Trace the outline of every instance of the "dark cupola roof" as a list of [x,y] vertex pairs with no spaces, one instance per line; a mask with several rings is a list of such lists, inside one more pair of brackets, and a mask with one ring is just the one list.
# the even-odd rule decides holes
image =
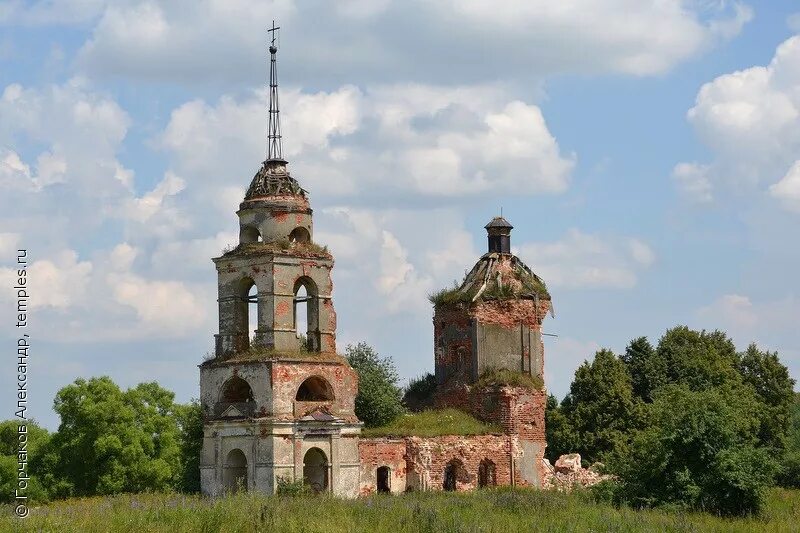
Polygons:
[[506,219],[501,216],[497,216],[492,219],[487,225],[486,223],[485,229],[489,230],[494,228],[503,229],[507,228],[509,230],[513,229],[513,227]]
[[305,197],[307,191],[302,188],[297,180],[292,177],[289,172],[285,161],[274,159],[264,162],[255,175],[245,195],[245,201],[267,196],[277,196],[292,195]]

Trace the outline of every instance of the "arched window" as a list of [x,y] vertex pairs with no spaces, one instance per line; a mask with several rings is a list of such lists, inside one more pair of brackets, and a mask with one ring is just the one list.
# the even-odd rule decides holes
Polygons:
[[255,408],[255,403],[253,393],[249,384],[243,379],[237,376],[233,376],[224,383],[221,390],[219,399],[215,407],[216,415],[218,416],[238,418],[253,416]]
[[304,455],[303,468],[303,475],[304,483],[310,486],[312,490],[316,493],[322,492],[326,490],[328,486],[328,465],[327,458],[324,452],[318,448],[312,448]]
[[390,486],[391,472],[390,468],[387,466],[382,466],[377,469],[377,493],[389,493],[391,490]]
[[[258,327],[258,290],[253,279],[248,277],[244,277],[239,281],[237,289],[237,297],[234,320],[236,333],[246,339],[245,347],[251,346],[251,340],[255,331]],[[255,306],[255,311],[251,312],[251,306]]]
[[247,459],[244,453],[239,449],[233,449],[228,454],[225,461],[223,469],[223,478],[224,490],[227,492],[247,491]]
[[480,464],[478,471],[478,487],[491,487],[496,486],[496,468],[494,462],[488,459],[483,459]]
[[259,230],[254,226],[246,225],[240,227],[240,243],[243,244],[257,242],[261,242],[261,236]]
[[300,344],[300,348],[309,351],[320,351],[319,312],[319,303],[317,286],[311,278],[304,276],[297,279],[294,286],[294,328]]
[[310,241],[310,234],[308,229],[304,227],[297,227],[290,233],[289,238],[290,242],[305,243]]
[[464,483],[469,481],[463,462],[458,459],[453,459],[446,465],[443,478],[443,489],[446,491],[456,491],[458,482]]
[[227,402],[247,402],[254,401],[252,390],[249,384],[245,380],[238,376],[233,376],[225,382],[222,388],[220,401]]
[[300,386],[296,394],[296,401],[330,401],[334,400],[334,395],[333,390],[329,382],[323,378],[318,376],[313,376],[306,379]]

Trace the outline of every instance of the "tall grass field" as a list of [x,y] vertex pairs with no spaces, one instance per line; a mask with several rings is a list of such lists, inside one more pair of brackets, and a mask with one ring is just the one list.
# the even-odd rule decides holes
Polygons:
[[757,518],[727,519],[705,514],[674,511],[637,511],[593,502],[587,494],[565,494],[549,491],[497,489],[466,493],[419,492],[393,496],[377,496],[350,501],[326,497],[304,496],[298,497],[237,494],[214,500],[192,495],[170,494],[142,494],[67,500],[32,509],[29,518],[17,519],[9,506],[0,522],[0,531],[87,532],[295,532],[299,533],[392,532],[487,532],[510,533],[530,531],[563,532],[794,532],[800,531],[800,491],[771,490],[764,514]]

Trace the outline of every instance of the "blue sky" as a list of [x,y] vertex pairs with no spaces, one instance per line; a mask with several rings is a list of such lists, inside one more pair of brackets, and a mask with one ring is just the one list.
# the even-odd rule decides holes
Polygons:
[[[514,226],[512,248],[549,284],[557,313],[547,324],[546,379],[549,390],[562,397],[576,367],[602,346],[620,352],[631,338],[646,335],[654,342],[671,325],[727,330],[741,349],[751,342],[779,353],[796,379],[800,378],[800,282],[800,132],[800,5],[787,1],[669,0],[486,1],[277,1],[53,0],[45,2],[0,1],[0,248],[9,263],[21,246],[31,253],[32,319],[31,406],[35,416],[52,429],[59,423],[51,408],[55,391],[76,378],[108,374],[124,387],[155,379],[186,401],[199,393],[197,365],[212,348],[216,328],[215,271],[209,258],[237,239],[236,207],[265,152],[266,29],[274,17],[282,27],[279,67],[285,154],[295,177],[311,192],[316,240],[329,245],[336,258],[334,299],[339,319],[339,348],[363,339],[394,359],[405,379],[433,368],[431,310],[425,295],[463,275],[485,249],[484,224],[501,209]],[[0,315],[11,325],[12,293],[0,292]],[[0,372],[6,404],[12,406],[12,372]],[[18,331],[2,328],[8,347]]]

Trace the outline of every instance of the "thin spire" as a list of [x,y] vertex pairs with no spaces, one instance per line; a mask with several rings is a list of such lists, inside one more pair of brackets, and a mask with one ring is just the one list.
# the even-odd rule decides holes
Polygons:
[[268,123],[268,136],[267,161],[274,160],[283,160],[282,155],[282,145],[279,112],[278,87],[276,63],[276,53],[278,49],[276,45],[276,37],[277,31],[281,28],[275,26],[275,22],[273,19],[272,28],[267,30],[271,35],[271,42],[269,48],[271,58],[270,61],[270,89]]

